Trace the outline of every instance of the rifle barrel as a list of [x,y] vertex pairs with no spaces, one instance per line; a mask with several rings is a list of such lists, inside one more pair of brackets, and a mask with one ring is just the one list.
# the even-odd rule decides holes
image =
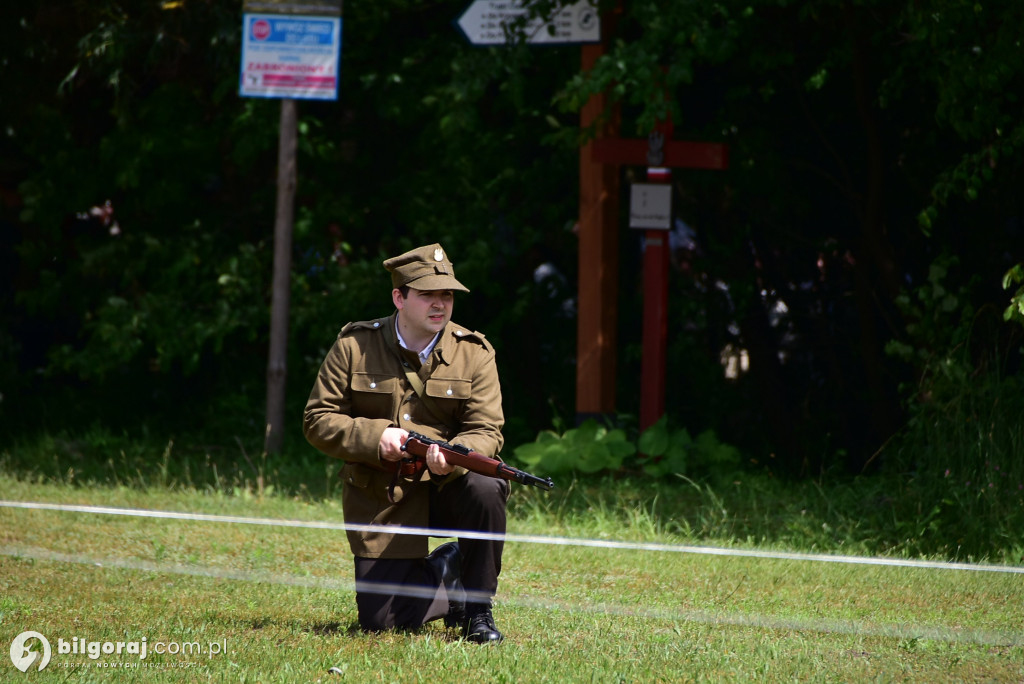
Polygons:
[[[548,490],[554,487],[553,481],[550,477],[544,479],[508,465],[498,459],[492,458],[471,450],[461,445],[452,445],[442,441],[432,439],[412,431],[403,448],[409,452],[421,456],[425,455],[425,449],[428,444],[437,444],[448,461],[454,465],[459,465],[484,475],[510,480]],[[424,447],[415,451],[408,449],[409,443],[414,441],[418,442]]]
[[522,484],[533,486],[547,490],[551,490],[554,486],[553,480],[550,478],[543,479],[530,473],[515,468],[502,463],[498,468],[499,472],[504,472],[511,476],[511,478]]

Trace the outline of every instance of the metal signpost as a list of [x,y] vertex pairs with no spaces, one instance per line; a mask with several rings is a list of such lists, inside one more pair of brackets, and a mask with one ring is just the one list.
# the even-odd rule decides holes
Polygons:
[[297,179],[297,109],[295,99],[337,100],[341,36],[341,0],[245,0],[243,4],[243,32],[239,94],[244,97],[277,98],[281,99],[270,335],[267,372],[267,387],[265,449],[268,453],[279,452],[283,444],[290,295],[290,280],[294,201]]

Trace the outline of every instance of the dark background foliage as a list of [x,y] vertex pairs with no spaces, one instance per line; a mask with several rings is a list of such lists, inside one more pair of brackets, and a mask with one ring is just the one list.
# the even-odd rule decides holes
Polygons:
[[[499,352],[510,444],[523,443],[554,422],[572,423],[575,397],[575,317],[578,109],[590,93],[607,90],[617,101],[625,136],[642,137],[656,119],[671,110],[678,137],[728,142],[731,162],[728,172],[675,171],[676,213],[694,231],[692,246],[677,253],[671,287],[668,417],[696,433],[709,429],[780,472],[808,474],[836,465],[858,472],[891,458],[910,469],[928,457],[928,437],[913,426],[965,418],[938,398],[977,393],[1019,408],[1005,384],[1019,373],[1020,327],[1003,323],[1001,277],[1022,255],[1021,120],[1024,8],[1012,0],[984,3],[839,0],[690,3],[638,1],[608,7],[615,22],[607,54],[590,74],[580,74],[578,46],[473,48],[451,26],[466,1],[353,0],[345,5],[339,101],[301,103],[289,371],[290,442],[300,444],[299,415],[314,372],[338,329],[347,321],[389,313],[383,258],[409,247],[440,240],[474,292],[458,300],[455,319],[487,333]],[[262,439],[278,115],[278,102],[237,97],[241,3],[30,0],[0,9],[0,184],[3,194],[0,252],[0,423],[5,434],[89,424]],[[634,431],[640,383],[640,237],[622,229],[618,395],[619,423]],[[722,369],[728,357],[749,363],[732,379]]]

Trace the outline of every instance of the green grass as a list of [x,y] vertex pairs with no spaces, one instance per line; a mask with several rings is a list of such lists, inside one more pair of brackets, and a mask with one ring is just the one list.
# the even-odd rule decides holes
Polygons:
[[[1024,574],[851,564],[516,542],[508,543],[495,615],[508,640],[499,647],[475,647],[434,623],[417,634],[364,635],[355,629],[351,558],[341,531],[0,508],[0,648],[27,629],[49,636],[55,653],[46,672],[17,673],[4,655],[0,668],[2,681],[456,682],[891,681],[1024,681]],[[1024,564],[1018,503],[1006,519],[964,519],[951,496],[917,486],[914,480],[884,477],[787,482],[762,474],[739,473],[715,484],[625,477],[561,478],[552,492],[518,486],[509,505],[512,535],[829,554]],[[342,523],[334,465],[307,450],[269,459],[239,440],[230,447],[129,437],[96,429],[77,436],[47,435],[0,448],[0,499]],[[138,670],[96,667],[138,663],[134,656],[57,654],[56,639],[95,641],[199,642],[224,644],[225,653],[188,656],[150,653]]]
[[[55,653],[46,671],[21,674],[4,657],[0,667],[2,681],[456,682],[901,681],[1024,681],[1024,574],[850,564],[510,541],[494,613],[507,641],[498,647],[471,646],[436,622],[417,633],[363,634],[356,629],[351,557],[342,531],[0,508],[0,646],[4,652],[17,634],[32,629],[49,637]],[[741,476],[715,486],[681,481],[656,483],[628,478],[561,481],[552,493],[518,487],[510,503],[510,534],[768,550],[1022,564],[1017,540],[970,555],[931,518],[913,514],[928,507],[899,501],[899,488],[874,480],[787,484],[762,476]],[[290,520],[342,522],[340,500],[330,483],[331,467],[314,457],[220,457],[188,445],[148,446],[99,434],[80,441],[61,438],[0,453],[0,499],[133,508]],[[225,653],[214,655],[148,655],[145,669],[109,669],[97,665],[138,663],[134,657],[57,654],[57,638],[99,641],[224,643]]]

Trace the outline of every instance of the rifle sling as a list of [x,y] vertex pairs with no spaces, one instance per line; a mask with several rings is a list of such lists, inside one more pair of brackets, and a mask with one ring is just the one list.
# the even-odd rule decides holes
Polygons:
[[[439,408],[430,396],[426,394],[425,387],[418,375],[404,359],[402,363],[406,377],[428,412],[442,424],[449,425]],[[395,467],[394,475],[388,489],[388,500],[395,505],[394,491],[401,477],[421,473],[425,463],[420,468],[407,462],[401,467]]]
[[425,387],[418,375],[406,362],[403,362],[404,371],[407,378],[426,409],[436,420],[442,424],[451,427],[439,408],[430,396],[426,394]]

